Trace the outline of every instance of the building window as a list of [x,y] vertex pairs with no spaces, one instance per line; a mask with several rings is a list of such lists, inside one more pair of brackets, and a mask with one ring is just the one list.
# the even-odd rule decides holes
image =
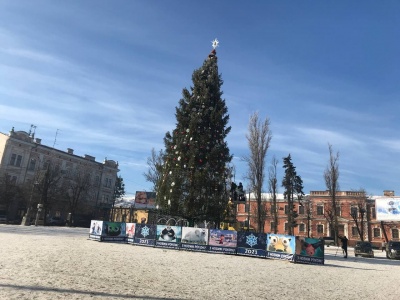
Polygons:
[[284,230],[287,231],[288,231],[288,222],[285,222],[284,225]]
[[381,237],[381,235],[380,228],[374,228],[373,231],[374,237]]
[[299,224],[299,232],[305,232],[305,225],[306,224],[303,223]]
[[351,228],[351,232],[353,237],[358,236],[358,231],[356,226],[354,226]]
[[399,230],[397,229],[392,229],[392,239],[399,239]]
[[271,222],[270,225],[270,231],[273,232],[274,232],[274,230],[275,222]]
[[31,159],[28,167],[28,170],[33,171],[35,170],[36,163],[36,159]]
[[317,227],[317,233],[319,234],[323,234],[324,230],[324,226],[322,224],[318,224]]
[[245,213],[248,213],[249,211],[250,205],[248,204],[243,205],[245,206]]
[[94,184],[95,186],[99,186],[100,179],[99,176],[96,176],[95,179],[95,183]]
[[10,165],[14,165],[16,160],[16,154],[12,154],[11,157],[9,165],[10,163]]
[[15,176],[7,175],[7,179],[9,183],[9,184],[14,185],[16,185],[17,181],[17,177]]
[[376,219],[376,214],[375,207],[371,207],[372,215],[372,219]]
[[111,187],[111,182],[113,181],[109,178],[105,178],[104,186],[107,187],[111,188],[109,187]]
[[323,205],[317,205],[317,215],[323,215],[324,213],[324,209]]
[[301,214],[305,214],[305,210],[303,205],[301,205],[300,204],[298,213]]
[[350,214],[353,218],[357,218],[358,214],[358,208],[353,206],[351,208]]
[[289,212],[288,205],[285,205],[284,208],[285,215],[286,214],[290,213]]
[[341,216],[341,207],[339,206],[336,207],[336,212],[337,216]]
[[21,166],[22,158],[22,156],[20,155],[17,156],[16,166],[19,167]]
[[10,165],[20,167],[21,165],[22,160],[22,156],[20,155],[12,154],[11,157],[9,165],[10,163]]

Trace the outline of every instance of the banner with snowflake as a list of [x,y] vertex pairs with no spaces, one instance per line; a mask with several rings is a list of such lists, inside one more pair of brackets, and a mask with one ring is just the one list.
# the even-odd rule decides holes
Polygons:
[[205,252],[209,250],[208,243],[209,230],[206,228],[182,227],[181,249],[186,250],[194,251]]
[[156,243],[155,244],[156,247],[174,249],[179,249],[180,244],[181,242],[182,234],[182,230],[180,226],[161,225],[157,225]]
[[90,239],[99,240],[100,242],[102,233],[103,225],[103,221],[95,220],[91,220],[90,230],[89,237]]
[[210,229],[209,234],[209,252],[217,253],[230,254],[236,254],[237,242],[237,231],[229,230]]
[[286,260],[293,261],[295,252],[295,236],[290,235],[276,234],[271,234],[267,234],[267,238],[266,243],[267,241],[266,254],[267,258]]
[[266,233],[244,232],[238,232],[237,249],[237,254],[240,255],[259,257],[266,257]]
[[320,239],[299,237],[296,237],[296,250],[295,261],[296,263],[317,264],[324,264],[324,241]]
[[[149,246],[153,247],[155,245],[156,231],[156,225],[140,224],[136,224],[135,227],[135,234],[133,242],[134,244],[144,246]],[[128,242],[129,244],[129,240],[128,238]]]

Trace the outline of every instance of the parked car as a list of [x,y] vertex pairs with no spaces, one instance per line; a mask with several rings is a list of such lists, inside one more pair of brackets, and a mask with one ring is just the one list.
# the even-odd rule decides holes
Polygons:
[[323,237],[324,243],[325,245],[329,247],[330,246],[331,246],[335,245],[335,241],[333,237]]
[[354,248],[354,253],[356,257],[358,256],[374,258],[374,252],[371,243],[367,241],[357,241]]
[[67,222],[63,219],[59,217],[52,217],[47,220],[47,225],[52,226],[64,226],[66,223]]
[[390,259],[400,259],[400,241],[389,241],[386,245],[386,257]]

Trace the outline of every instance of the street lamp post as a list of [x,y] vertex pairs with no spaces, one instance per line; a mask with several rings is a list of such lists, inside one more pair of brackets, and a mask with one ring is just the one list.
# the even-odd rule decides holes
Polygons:
[[159,214],[159,206],[157,203],[156,208],[156,219],[155,224],[157,225],[158,224]]
[[37,210],[35,222],[35,226],[38,226],[39,217],[43,207],[43,204],[39,203],[37,206]]

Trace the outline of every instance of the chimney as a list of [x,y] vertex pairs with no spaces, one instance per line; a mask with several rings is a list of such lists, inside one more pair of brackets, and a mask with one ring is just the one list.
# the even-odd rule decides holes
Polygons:
[[91,161],[95,161],[95,157],[85,154],[84,158]]
[[40,144],[41,144],[41,139],[40,138],[36,138],[35,141],[35,143]]
[[384,191],[384,196],[389,197],[393,197],[395,196],[395,192],[392,190],[384,190],[383,193]]
[[67,148],[67,153],[73,155],[74,150],[70,148]]

